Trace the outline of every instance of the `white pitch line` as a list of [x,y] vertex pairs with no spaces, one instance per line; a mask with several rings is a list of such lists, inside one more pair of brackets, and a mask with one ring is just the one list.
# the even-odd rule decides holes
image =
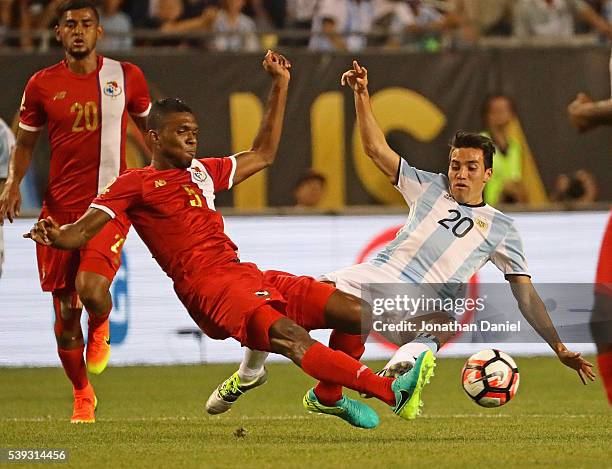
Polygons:
[[[303,420],[311,418],[311,416],[305,415],[281,415],[279,416],[243,416],[233,417],[229,416],[193,417],[182,416],[148,417],[108,418],[98,418],[97,422],[122,423],[155,422],[166,422],[199,421],[203,422],[212,421],[229,421],[233,420],[246,421],[272,421],[295,420]],[[586,418],[604,416],[599,414],[523,414],[517,415],[495,414],[461,414],[437,415],[422,415],[418,419],[443,419],[456,418],[460,419],[471,418],[497,419],[528,418]],[[66,418],[40,417],[32,418],[4,418],[0,419],[0,423],[31,423],[54,422],[67,422]]]

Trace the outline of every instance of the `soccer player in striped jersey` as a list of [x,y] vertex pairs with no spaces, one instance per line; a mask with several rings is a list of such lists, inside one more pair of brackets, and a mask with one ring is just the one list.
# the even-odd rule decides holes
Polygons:
[[[96,53],[96,42],[102,33],[95,5],[88,0],[68,0],[59,5],[57,12],[59,22],[55,34],[63,47],[66,59],[34,74],[27,83],[22,100],[16,146],[11,159],[8,177],[0,199],[0,219],[7,217],[11,222],[19,213],[21,201],[19,186],[28,168],[34,148],[43,127],[47,125],[51,151],[48,186],[44,197],[41,218],[52,216],[61,223],[69,223],[78,219],[87,209],[92,199],[125,170],[125,147],[128,116],[132,117],[139,128],[144,131],[150,106],[148,88],[142,72],[136,65],[103,57]],[[74,404],[72,423],[89,423],[95,421],[96,396],[87,376],[87,371],[98,374],[104,370],[110,355],[109,316],[112,306],[109,290],[113,278],[120,266],[121,252],[129,227],[127,219],[118,218],[111,223],[82,249],[74,252],[60,251],[48,246],[36,245],[41,288],[52,293],[55,316],[55,333],[60,361],[73,386]],[[84,305],[90,318],[86,356],[87,370],[83,356],[84,341],[79,319]]]
[[[396,237],[371,261],[323,275],[320,280],[331,282],[340,290],[362,298],[368,284],[388,284],[407,283],[416,285],[433,284],[445,286],[466,284],[473,274],[489,261],[499,268],[509,282],[522,314],[554,351],[563,363],[576,371],[583,382],[594,377],[591,364],[577,353],[569,351],[561,341],[539,296],[531,283],[520,237],[511,218],[483,202],[483,189],[492,172],[492,161],[495,148],[490,138],[474,133],[459,131],[452,141],[447,175],[431,173],[414,168],[390,148],[372,112],[368,90],[367,70],[355,61],[352,69],[343,74],[341,82],[353,89],[358,123],[365,152],[404,197],[410,209],[407,221]],[[266,372],[263,366],[266,353],[247,350],[239,369],[212,393],[207,403],[207,412],[215,414],[227,411],[240,395],[266,381]],[[453,335],[445,333],[420,334],[412,341],[400,347],[384,368],[383,375],[390,376],[405,373],[423,351],[437,352],[441,344]],[[363,338],[333,331],[329,345],[357,358],[364,352]],[[321,381],[312,392],[321,404],[331,406],[342,397],[342,388]],[[441,323],[453,320],[444,313],[434,313],[427,316],[428,321]],[[305,405],[310,411],[309,404],[305,398]]]

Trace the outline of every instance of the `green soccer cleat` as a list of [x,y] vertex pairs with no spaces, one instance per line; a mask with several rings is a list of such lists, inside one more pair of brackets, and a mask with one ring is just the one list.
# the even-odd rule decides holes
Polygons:
[[408,372],[395,379],[392,384],[392,389],[395,393],[396,399],[396,404],[392,411],[404,419],[410,420],[416,418],[420,413],[420,408],[423,404],[420,398],[421,392],[424,386],[429,383],[430,379],[434,374],[435,364],[435,355],[429,350],[420,354],[413,368]]
[[206,411],[210,414],[214,415],[223,413],[231,409],[231,407],[241,395],[250,390],[266,383],[267,379],[267,372],[264,367],[263,373],[253,381],[246,383],[242,383],[237,371],[222,383],[210,396],[206,403]]
[[327,406],[320,403],[312,387],[305,395],[303,399],[303,405],[308,412],[327,414],[337,416],[354,426],[359,428],[370,429],[377,427],[379,423],[379,417],[375,411],[367,405],[356,400],[343,396],[342,399],[336,402],[335,406]]

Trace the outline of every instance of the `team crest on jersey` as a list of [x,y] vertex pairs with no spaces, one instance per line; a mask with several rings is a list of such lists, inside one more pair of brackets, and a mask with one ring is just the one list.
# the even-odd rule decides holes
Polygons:
[[122,94],[122,89],[118,84],[116,81],[108,81],[104,87],[103,90],[104,94],[113,98],[118,96]]
[[476,218],[475,221],[475,223],[479,229],[484,230],[486,230],[488,226],[488,224],[484,219],[480,218]]
[[192,177],[192,181],[196,183],[202,183],[206,180],[207,176],[206,172],[202,171],[201,169],[196,166],[189,168],[189,170],[191,173]]

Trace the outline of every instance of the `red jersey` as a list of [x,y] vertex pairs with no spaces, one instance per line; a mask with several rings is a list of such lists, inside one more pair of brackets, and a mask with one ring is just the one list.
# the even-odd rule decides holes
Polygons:
[[215,210],[214,200],[216,192],[231,188],[237,160],[233,157],[194,159],[188,169],[157,170],[151,166],[143,168],[128,170],[107,188],[90,206],[104,211],[113,218],[125,213],[141,238],[165,273],[176,282],[187,283],[199,273],[220,265],[238,261],[237,247],[224,232],[224,223],[221,214]]
[[65,60],[34,74],[27,83],[22,100],[19,126],[28,131],[39,131],[47,121],[51,151],[50,170],[48,185],[44,198],[44,206],[57,211],[84,211],[95,196],[125,169],[125,145],[128,113],[139,116],[147,116],[151,105],[147,85],[142,71],[135,65],[99,56],[97,70],[88,74],[75,74],[69,70]]

